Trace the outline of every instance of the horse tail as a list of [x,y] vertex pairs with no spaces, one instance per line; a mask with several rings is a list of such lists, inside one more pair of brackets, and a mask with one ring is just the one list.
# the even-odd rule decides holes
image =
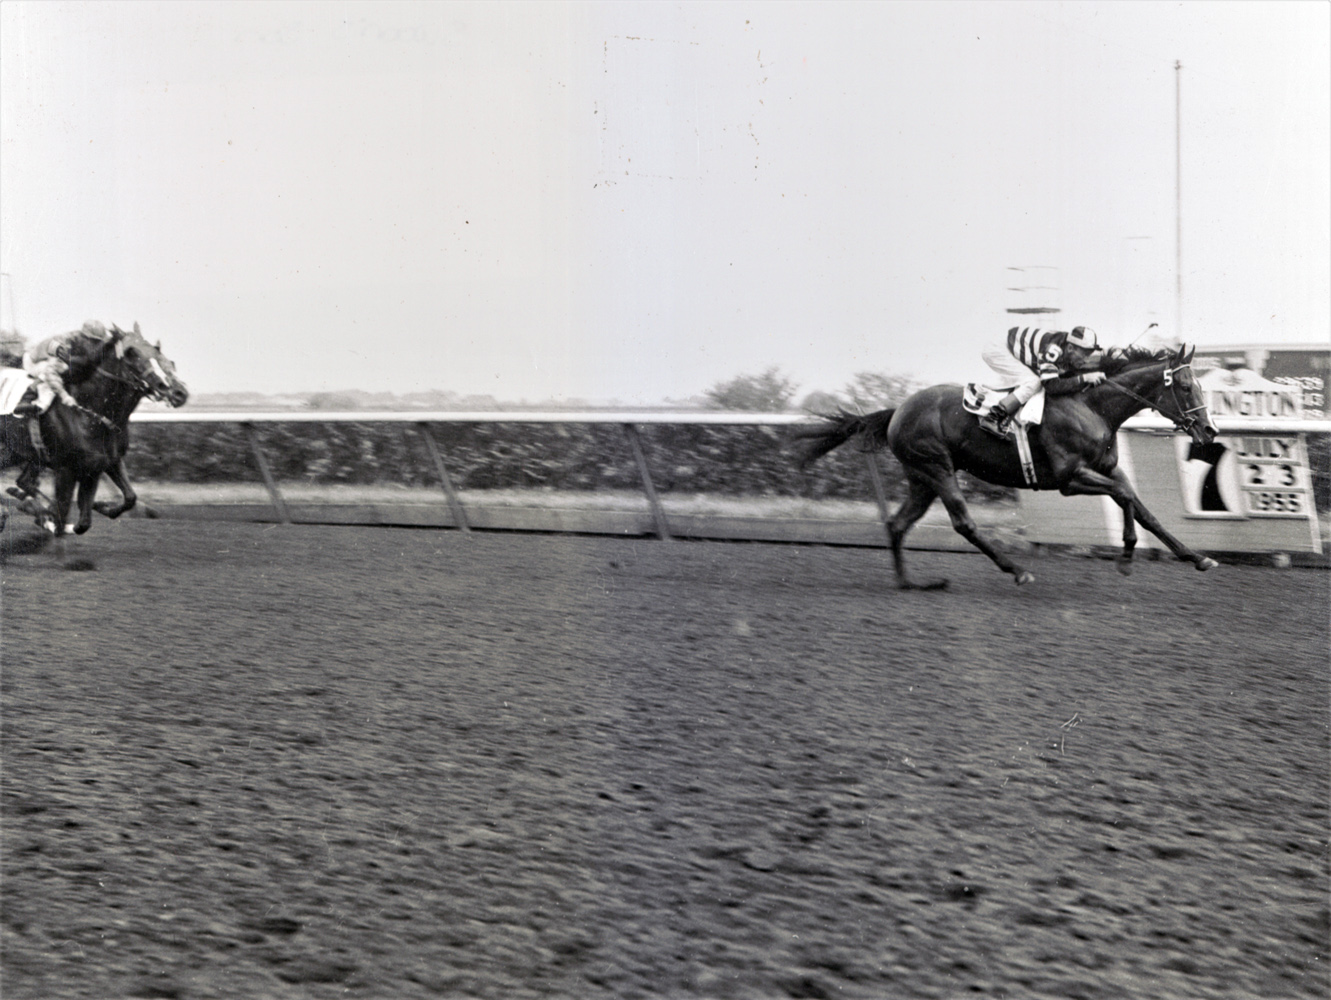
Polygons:
[[821,422],[813,427],[797,431],[794,437],[803,442],[799,448],[801,470],[806,468],[815,461],[855,437],[859,437],[864,451],[877,451],[887,446],[887,428],[897,408],[893,407],[864,415],[852,414],[842,410],[830,415],[821,415]]

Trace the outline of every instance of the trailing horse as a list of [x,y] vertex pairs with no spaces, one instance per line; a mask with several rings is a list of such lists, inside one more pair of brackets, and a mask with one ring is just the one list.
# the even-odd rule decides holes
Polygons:
[[[1057,489],[1064,494],[1110,495],[1123,511],[1123,550],[1117,561],[1121,572],[1128,574],[1137,539],[1135,525],[1138,520],[1180,558],[1205,571],[1217,565],[1215,561],[1193,551],[1169,533],[1141,502],[1118,463],[1117,431],[1127,418],[1147,407],[1160,412],[1199,446],[1209,445],[1217,434],[1191,369],[1192,349],[1149,351],[1133,347],[1105,361],[1106,381],[1074,394],[1045,398],[1043,421],[1030,436],[1036,489]],[[914,581],[905,570],[902,548],[904,537],[937,497],[945,505],[954,529],[1022,585],[1035,579],[980,533],[968,510],[955,474],[961,470],[998,486],[1029,488],[1014,439],[1002,440],[980,428],[977,417],[963,409],[961,385],[941,385],[918,391],[899,406],[860,416],[844,412],[824,417],[821,426],[796,433],[803,440],[802,467],[856,437],[867,452],[889,447],[905,469],[909,494],[886,525],[899,586],[904,589],[936,589],[946,586],[947,580]]]
[[[47,455],[39,455],[24,419],[8,415],[0,416],[0,469],[23,465],[17,484],[7,492],[20,499],[20,508],[37,516],[38,522],[59,536],[71,528],[80,535],[89,529],[93,510],[114,519],[133,507],[137,498],[129,483],[123,461],[129,443],[128,418],[145,396],[178,407],[188,401],[188,389],[175,373],[175,365],[141,335],[137,322],[131,332],[112,326],[111,335],[94,359],[90,373],[70,390],[78,405],[72,408],[57,399],[40,418],[40,435]],[[101,475],[106,474],[123,494],[120,503],[94,502]],[[42,465],[49,465],[54,474],[54,501],[40,492],[38,485]],[[78,491],[78,523],[67,524],[76,486]]]

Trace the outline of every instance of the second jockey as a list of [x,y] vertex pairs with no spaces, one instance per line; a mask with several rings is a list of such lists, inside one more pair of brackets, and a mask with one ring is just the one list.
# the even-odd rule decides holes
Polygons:
[[1030,327],[1012,327],[1003,340],[988,347],[981,353],[985,362],[1003,378],[1001,385],[1011,390],[980,419],[980,427],[1000,437],[1006,436],[1012,417],[1042,389],[1047,395],[1066,395],[1103,382],[1107,376],[1097,369],[1103,360],[1095,332],[1083,325],[1068,331],[1048,331]]
[[101,322],[89,321],[84,323],[81,329],[49,337],[26,349],[22,359],[22,366],[34,381],[15,408],[14,415],[36,417],[45,412],[57,397],[68,406],[77,406],[76,401],[65,385],[65,376],[75,369],[75,375],[87,376],[84,371],[111,336]]

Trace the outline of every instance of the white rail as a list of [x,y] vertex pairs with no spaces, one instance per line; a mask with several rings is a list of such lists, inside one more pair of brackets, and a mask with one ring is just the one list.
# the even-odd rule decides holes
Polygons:
[[209,412],[188,410],[142,410],[132,415],[131,420],[146,422],[233,422],[237,423],[300,422],[325,422],[482,423],[706,424],[725,425],[789,425],[809,422],[812,418],[803,414],[771,413],[745,413],[730,411],[384,411],[330,411],[302,410]]

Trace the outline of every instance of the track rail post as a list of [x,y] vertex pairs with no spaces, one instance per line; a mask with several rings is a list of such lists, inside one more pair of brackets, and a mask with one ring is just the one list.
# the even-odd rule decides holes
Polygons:
[[467,533],[471,531],[465,510],[455,489],[439,448],[428,423],[421,422],[416,425],[418,432],[424,441],[450,505],[455,522],[460,531]]
[[275,481],[265,456],[260,446],[254,424],[247,422],[242,422],[250,445],[251,450],[266,487],[279,522],[283,524],[290,524],[291,520],[288,509]]
[[877,461],[876,454],[872,452],[865,452],[865,457],[879,511],[881,521],[886,526],[891,516],[882,472]]
[[670,540],[672,537],[665,514],[655,490],[645,458],[637,426],[632,423],[624,423],[623,427],[639,471],[652,514],[658,537],[663,540]]

